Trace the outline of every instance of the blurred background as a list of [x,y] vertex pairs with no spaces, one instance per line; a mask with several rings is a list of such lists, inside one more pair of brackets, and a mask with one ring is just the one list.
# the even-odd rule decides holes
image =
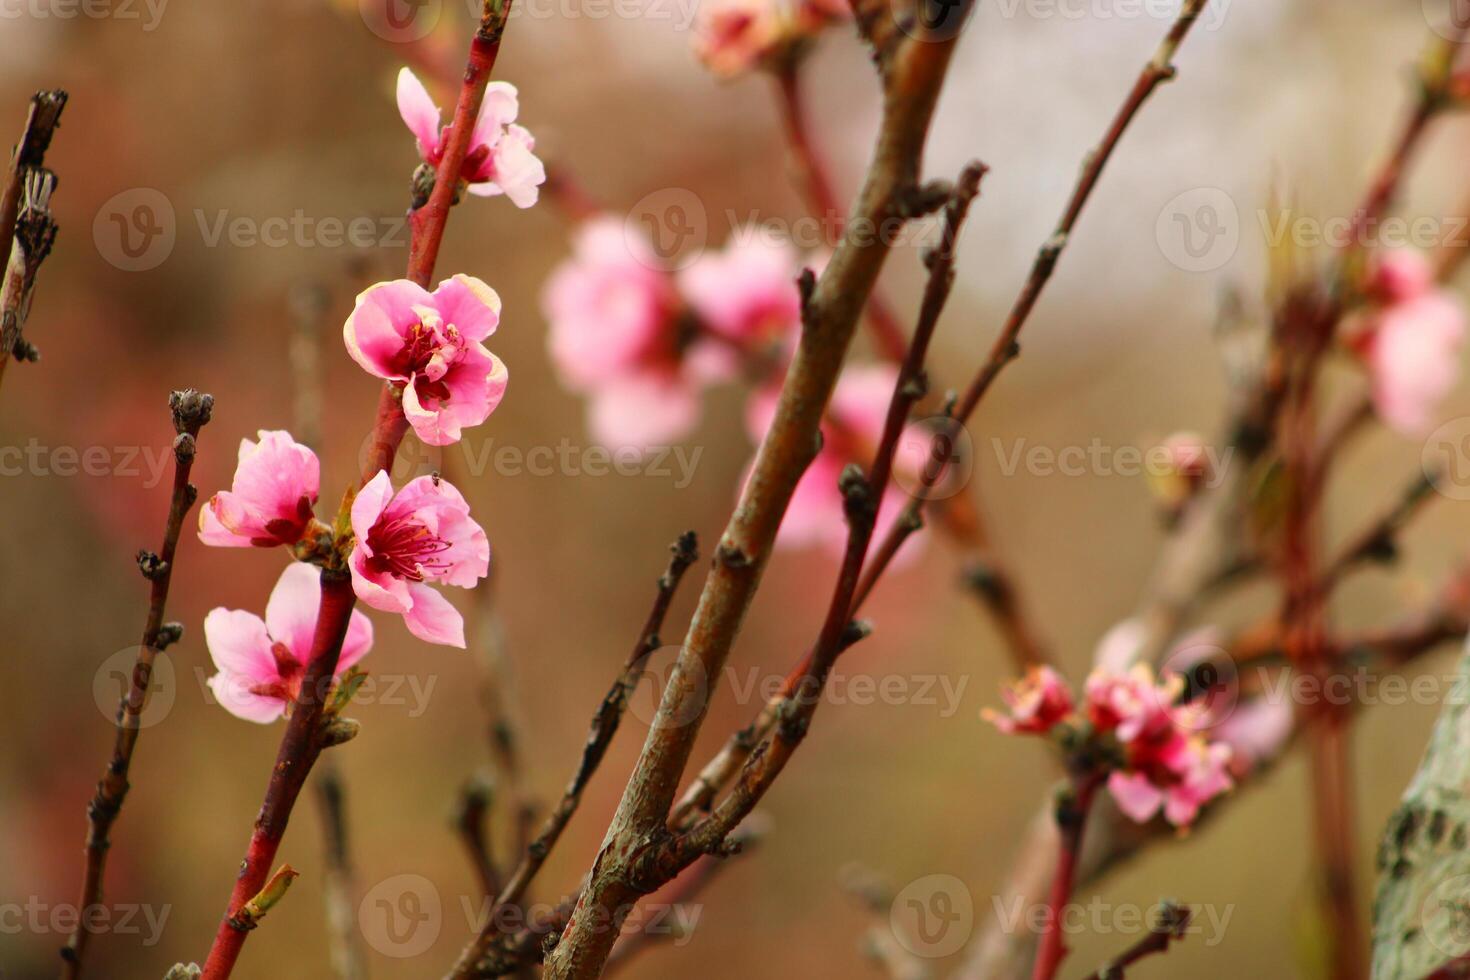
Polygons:
[[[27,450],[0,482],[0,904],[0,977],[52,977],[65,934],[52,913],[76,898],[87,802],[110,749],[118,680],[142,626],[147,596],[132,555],[157,546],[167,505],[168,390],[193,385],[217,397],[194,477],[204,496],[228,485],[239,438],[293,423],[290,349],[304,296],[322,297],[323,510],[356,472],[377,388],[342,352],[337,328],[365,283],[400,275],[408,254],[401,217],[417,155],[393,105],[395,71],[429,49],[457,65],[471,29],[463,3],[429,3],[436,30],[410,53],[377,33],[351,0],[278,0],[233,4],[0,0],[0,141],[14,140],[33,90],[64,86],[72,96],[47,162],[59,175],[57,250],[43,268],[28,332],[44,359],[8,370],[0,397],[0,445]],[[1216,6],[1179,55],[1180,78],[1157,95],[1125,138],[1025,336],[1025,349],[971,425],[978,490],[1038,625],[1074,682],[1085,674],[1099,636],[1135,606],[1163,531],[1145,479],[1094,466],[1077,476],[1004,465],[1017,447],[1149,447],[1176,429],[1219,430],[1226,386],[1212,330],[1222,289],[1260,297],[1265,242],[1259,215],[1274,185],[1291,189],[1305,212],[1329,217],[1352,207],[1393,132],[1436,3],[1408,0],[1235,2]],[[857,861],[901,888],[940,876],[970,910],[955,928],[976,934],[1054,770],[1042,743],[1005,739],[978,719],[1009,671],[1000,637],[957,586],[959,562],[940,539],[882,587],[868,611],[878,629],[841,664],[846,678],[895,679],[895,697],[835,694],[765,808],[769,837],[701,894],[694,934],[643,953],[627,975],[722,978],[875,976],[860,943],[871,919],[838,884],[842,869]],[[505,313],[492,345],[512,374],[504,405],[460,446],[414,460],[455,474],[492,539],[497,596],[530,792],[548,802],[564,787],[590,717],[642,622],[670,540],[687,528],[713,546],[750,453],[738,390],[716,391],[680,462],[626,476],[503,462],[543,446],[585,452],[584,405],[556,382],[546,351],[539,291],[569,247],[570,221],[546,196],[534,209],[472,198],[452,213],[438,272],[479,275],[501,292]],[[669,188],[697,195],[714,246],[743,221],[799,218],[769,80],[716,81],[691,54],[690,8],[668,0],[624,7],[560,0],[513,16],[495,76],[514,82],[540,155],[616,213]],[[1173,4],[979,2],[934,121],[926,174],[949,178],[972,156],[992,166],[962,243],[959,281],[931,358],[939,385],[961,385],[984,352],[1064,202],[1082,160],[1166,29]],[[260,609],[283,564],[280,552],[207,550],[187,532],[168,610],[187,630],[165,657],[108,865],[106,901],[142,909],[92,944],[92,976],[158,979],[175,961],[202,960],[224,907],[280,736],[210,704],[201,620],[213,606]],[[477,884],[449,822],[460,786],[491,763],[475,655],[413,641],[396,617],[375,614],[378,644],[365,666],[385,681],[357,710],[363,734],[339,751],[372,977],[440,976],[469,935]],[[1295,757],[1188,839],[1153,851],[1080,897],[1140,909],[1167,895],[1209,906],[1215,922],[1137,976],[1315,976],[1305,772]],[[709,752],[751,716],[770,677],[782,676],[817,629],[836,563],[821,552],[783,552],[772,562],[701,737]],[[239,977],[327,978],[320,813],[304,795],[280,855],[304,876],[245,949]],[[866,53],[846,28],[825,33],[807,68],[808,112],[844,197],[857,186],[877,123],[877,87]],[[1354,577],[1333,612],[1341,624],[1381,625],[1423,597],[1463,551],[1470,510],[1445,498],[1411,528],[1401,566]],[[1362,889],[1368,899],[1376,837],[1420,755],[1436,709],[1422,704],[1372,708],[1355,728]],[[554,903],[590,863],[646,730],[653,696],[646,685],[534,895]],[[1422,445],[1379,432],[1354,447],[1328,505],[1328,531],[1339,538],[1389,502],[1418,466]],[[1461,214],[1470,128],[1454,118],[1434,132],[1408,184],[1402,214]],[[1196,269],[1166,234],[1174,201],[1204,188],[1234,205],[1235,245]],[[882,283],[901,311],[915,310],[923,272],[916,248],[896,249]],[[374,911],[409,891],[440,910],[407,944]],[[165,230],[141,256],[123,251],[115,219],[145,203]],[[1115,928],[1076,936],[1073,970],[1083,972],[1133,941]],[[1238,626],[1272,607],[1264,587],[1208,611],[1209,621]],[[704,566],[681,593],[665,637],[680,636]],[[343,241],[331,224],[365,220],[369,241]],[[1470,414],[1470,390],[1445,405],[1445,418]],[[933,948],[940,971],[959,965],[965,952]],[[1444,650],[1418,669],[1447,674],[1454,654]],[[85,473],[72,454],[102,446]],[[453,97],[421,70],[442,106]]]

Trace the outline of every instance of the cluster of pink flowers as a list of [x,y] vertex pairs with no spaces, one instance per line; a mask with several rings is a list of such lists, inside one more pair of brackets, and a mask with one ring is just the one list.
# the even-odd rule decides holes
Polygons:
[[[530,132],[514,122],[519,112],[518,94],[514,85],[500,80],[488,83],[460,176],[466,183],[470,193],[480,196],[506,195],[519,209],[535,205],[546,177],[544,165],[534,154],[535,140]],[[402,119],[416,139],[420,156],[426,164],[437,167],[442,159],[450,128],[441,126],[441,113],[425,87],[408,67],[400,69],[397,84],[397,105]]]
[[[796,281],[801,262],[789,244],[757,229],[741,229],[722,250],[706,252],[679,271],[660,261],[641,231],[609,215],[587,220],[576,232],[573,255],[552,272],[543,296],[551,357],[565,386],[587,397],[589,433],[602,445],[643,450],[683,438],[699,423],[703,388],[745,375],[757,382],[745,411],[749,437],[758,444],[774,418],[779,381],[799,335],[801,307]],[[784,547],[822,546],[840,552],[847,536],[838,478],[847,462],[869,463],[878,445],[898,372],[889,365],[853,367],[839,380],[823,427],[824,447],[797,487],[777,542]],[[918,474],[927,440],[905,439],[898,463],[902,473]],[[889,488],[880,509],[880,536],[900,513],[900,493]]]
[[1464,307],[1452,293],[1436,287],[1431,263],[1420,251],[1406,248],[1386,251],[1378,255],[1368,283],[1368,294],[1375,304],[1355,338],[1355,346],[1369,370],[1375,409],[1389,426],[1407,435],[1421,435],[1432,426],[1437,405],[1453,388],[1460,375],[1459,354],[1467,331]]
[[1192,824],[1204,804],[1233,787],[1230,771],[1232,748],[1226,743],[1201,734],[1206,722],[1199,706],[1179,703],[1184,681],[1174,674],[1157,681],[1148,666],[1139,664],[1124,674],[1099,668],[1086,681],[1083,707],[1079,711],[1065,682],[1051,668],[1035,668],[1003,694],[1008,714],[987,711],[984,716],[1003,732],[1047,735],[1063,724],[1109,747],[1098,756],[1112,760],[1107,780],[1108,791],[1121,811],[1136,822],[1145,823],[1161,811],[1168,822],[1181,828]]
[[576,232],[573,255],[552,272],[542,298],[551,357],[565,386],[588,397],[588,424],[593,437],[604,445],[642,449],[684,438],[698,423],[702,388],[734,378],[748,358],[757,358],[788,342],[799,322],[800,306],[795,280],[800,265],[791,247],[749,230],[740,234],[722,252],[708,253],[677,273],[658,259],[650,242],[641,233],[610,215],[587,220]]
[[[321,598],[321,574],[307,560],[349,574],[355,597],[369,607],[402,615],[411,634],[432,643],[465,647],[463,617],[431,583],[470,588],[488,574],[490,551],[487,537],[460,492],[436,475],[414,479],[395,492],[388,472],[379,470],[352,498],[349,512],[331,527],[316,518],[321,466],[315,454],[284,431],[261,431],[257,440],[243,439],[232,484],[201,507],[199,536],[206,544],[227,547],[289,547],[300,561],[286,567],[272,593],[263,619],[247,611],[216,608],[205,619],[205,638],[218,672],[208,682],[222,706],[241,719],[264,723],[284,716],[297,699],[312,651]],[[367,373],[384,380],[399,403],[406,423],[426,445],[444,446],[459,441],[464,429],[482,423],[499,404],[507,384],[506,365],[483,345],[498,327],[502,303],[493,289],[476,278],[457,274],[430,291],[407,279],[376,284],[359,295],[342,331],[347,352]],[[488,87],[461,176],[477,196],[505,195],[520,208],[534,204],[545,175],[529,132],[513,123],[518,111],[515,87],[497,81]],[[406,68],[398,81],[398,106],[427,164],[440,164],[448,134],[429,95]],[[353,609],[334,676],[340,680],[371,648],[374,633],[367,617]]]
[[697,55],[711,71],[722,77],[731,78],[790,55],[793,49],[808,41],[825,27],[850,16],[850,6],[842,0],[707,0],[700,8],[695,28],[694,46]]

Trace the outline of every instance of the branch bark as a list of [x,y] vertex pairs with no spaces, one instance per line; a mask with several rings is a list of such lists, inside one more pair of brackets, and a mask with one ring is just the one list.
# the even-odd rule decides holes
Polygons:
[[714,562],[653,725],[572,919],[546,964],[546,980],[596,977],[601,971],[629,905],[650,885],[633,872],[647,849],[667,835],[664,825],[707,709],[706,681],[719,676],[758,584],[781,519],[797,483],[817,451],[819,426],[863,307],[889,249],[889,237],[871,232],[904,220],[917,184],[924,141],[954,46],[954,39],[901,34],[886,5],[866,1],[854,13],[876,46],[885,83],[883,122],[873,160],[851,218],[829,265],[806,298],[802,337],[779,398],[775,419],[758,452],[754,468],[717,549]]
[[[117,818],[129,788],[128,775],[139,734],[156,655],[183,634],[181,625],[163,621],[183,521],[199,494],[189,479],[196,453],[198,432],[210,419],[213,397],[190,390],[172,392],[169,402],[176,435],[173,447],[175,462],[170,508],[159,553],[139,553],[139,567],[151,583],[149,608],[129,687],[119,704],[112,757],[88,807],[89,829],[85,847],[86,865],[77,908],[85,911],[101,901],[110,829]],[[63,980],[74,980],[81,975],[83,957],[90,935],[85,914],[61,951]]]

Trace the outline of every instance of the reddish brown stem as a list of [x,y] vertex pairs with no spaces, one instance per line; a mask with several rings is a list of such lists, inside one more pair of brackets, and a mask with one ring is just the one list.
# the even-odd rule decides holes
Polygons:
[[491,0],[487,0],[481,22],[473,38],[454,115],[428,202],[411,215],[412,237],[407,277],[426,289],[432,277],[450,209],[458,197],[462,167],[471,145],[474,127],[500,47],[512,0],[504,0],[503,10],[493,11]]
[[[89,829],[85,847],[86,867],[77,909],[90,909],[101,900],[110,829],[119,814],[129,787],[128,774],[137,742],[156,655],[178,636],[178,626],[165,630],[164,617],[178,542],[186,515],[197,497],[197,489],[189,482],[199,429],[209,421],[214,399],[190,390],[172,393],[171,404],[177,437],[174,444],[175,466],[171,502],[161,549],[157,555],[139,554],[140,567],[151,582],[149,607],[141,642],[131,675],[130,688],[119,703],[112,757],[88,807]],[[81,974],[82,958],[91,934],[86,925],[89,917],[84,915],[62,951],[62,979],[73,980]]]
[[315,634],[299,697],[293,706],[251,839],[226,911],[203,969],[203,980],[222,980],[232,972],[250,930],[241,927],[240,911],[265,885],[297,797],[322,747],[320,729],[324,704],[333,678],[355,600],[350,579],[343,573],[323,570],[321,581],[322,597]]
[[1076,780],[1070,790],[1057,804],[1056,818],[1060,834],[1060,849],[1048,902],[1048,912],[1033,973],[1033,980],[1053,980],[1069,951],[1063,926],[1066,908],[1071,900],[1087,820],[1099,781],[1099,776],[1088,774]]
[[[776,71],[779,105],[785,137],[810,214],[824,227],[830,226],[834,236],[840,235],[846,219],[846,210],[840,204],[823,158],[813,142],[801,98],[798,61],[792,60],[782,64]],[[897,316],[876,287],[869,297],[865,313],[878,353],[887,361],[901,363],[909,346]]]

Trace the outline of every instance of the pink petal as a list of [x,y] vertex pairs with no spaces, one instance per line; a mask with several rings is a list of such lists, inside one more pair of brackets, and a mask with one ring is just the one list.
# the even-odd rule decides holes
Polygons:
[[1107,785],[1110,793],[1121,812],[1137,823],[1145,823],[1157,813],[1163,801],[1163,793],[1142,774],[1116,771],[1109,776]]
[[427,642],[464,648],[465,644],[463,618],[450,602],[434,588],[424,583],[411,583],[408,588],[412,596],[412,608],[405,613],[405,623],[412,634]]
[[396,99],[399,112],[404,122],[417,139],[420,155],[425,161],[438,154],[440,147],[440,112],[426,89],[409,68],[405,67],[400,70],[397,81]]
[[366,565],[370,550],[360,538],[350,556],[348,564],[354,591],[359,600],[370,607],[388,612],[403,613],[410,609],[411,601],[406,584],[402,581],[385,572],[375,572]]
[[769,231],[758,228],[741,228],[721,252],[705,252],[697,261],[679,273],[680,290],[710,329],[742,342],[762,342],[781,337],[799,324],[800,300],[795,281],[799,270],[796,255],[787,242],[775,240]]
[[886,419],[888,406],[896,385],[898,372],[896,367],[888,364],[853,366],[843,372],[834,391],[828,413],[841,424],[875,449],[881,438]]
[[374,630],[370,619],[359,610],[354,609],[349,620],[349,627],[341,649],[335,675],[339,676],[360,661],[370,650],[374,641]]
[[391,480],[386,470],[380,470],[373,478],[358,491],[351,508],[351,526],[357,541],[357,549],[364,549],[366,554],[371,555],[371,551],[366,542],[369,533],[387,507],[393,496]]
[[501,138],[501,130],[515,120],[518,114],[518,91],[513,84],[503,81],[494,81],[487,85],[479,113],[471,137],[471,152],[482,146],[495,147]]
[[468,191],[478,196],[506,195],[516,207],[523,209],[533,206],[539,198],[539,186],[546,181],[545,165],[534,154],[534,138],[521,126],[510,126],[491,152],[492,180],[468,184]]
[[206,645],[216,667],[222,672],[240,677],[252,684],[265,684],[280,680],[266,625],[259,617],[246,611],[215,608],[205,616],[204,629]]
[[310,658],[320,606],[320,572],[314,566],[294,561],[284,569],[270,596],[266,607],[265,622],[271,638],[285,645],[299,663],[304,665]]
[[458,274],[441,282],[432,295],[432,303],[446,324],[453,324],[466,341],[475,342],[484,340],[494,333],[497,327],[502,306],[501,301],[496,291],[477,278],[462,274]]
[[485,421],[502,399],[508,382],[508,372],[502,361],[479,344],[465,349],[462,356],[441,379],[449,390],[449,398],[437,408],[431,409],[423,405],[414,384],[410,383],[403,389],[403,407],[405,416],[417,435],[425,444],[437,446],[449,445],[459,441],[464,427],[472,427]]
[[256,694],[250,690],[250,684],[240,676],[221,672],[208,679],[207,683],[217,702],[229,713],[243,720],[261,724],[273,722],[284,715],[286,704],[285,700]]
[[207,502],[199,511],[199,538],[206,545],[221,547],[252,547],[253,543],[250,537],[235,533],[223,525],[216,514],[217,502],[222,494]]
[[432,306],[431,294],[408,279],[375,284],[359,294],[353,311],[344,324],[344,342],[350,356],[371,375],[390,380],[406,381],[406,376],[394,368],[394,360],[403,349],[405,337],[412,326],[420,321],[419,308]]
[[614,381],[593,393],[589,409],[589,428],[594,439],[603,446],[644,450],[657,445],[666,445],[685,437],[698,422],[700,407],[696,393],[686,386],[653,376],[638,376]]

